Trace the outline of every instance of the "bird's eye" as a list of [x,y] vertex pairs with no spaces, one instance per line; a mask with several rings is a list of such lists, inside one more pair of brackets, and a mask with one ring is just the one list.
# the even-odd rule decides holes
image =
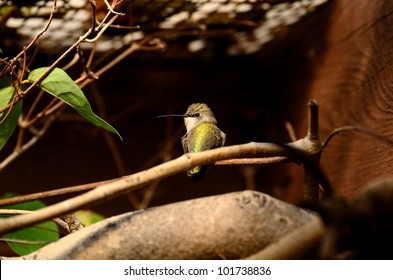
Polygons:
[[196,113],[192,116],[195,117],[199,117],[200,115],[200,113]]

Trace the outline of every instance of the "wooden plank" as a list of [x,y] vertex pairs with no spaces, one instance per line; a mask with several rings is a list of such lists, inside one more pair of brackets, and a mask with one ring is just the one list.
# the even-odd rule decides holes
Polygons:
[[[326,38],[327,44],[323,54],[318,59],[314,66],[314,78],[311,83],[309,90],[311,98],[315,98],[320,104],[320,117],[322,138],[335,128],[346,125],[361,125],[393,138],[393,1],[366,1],[338,0],[335,4],[331,23]],[[377,178],[393,174],[393,147],[375,140],[369,137],[349,132],[335,137],[324,153],[322,159],[322,164],[332,182],[333,186],[346,196],[351,197],[365,184]]]

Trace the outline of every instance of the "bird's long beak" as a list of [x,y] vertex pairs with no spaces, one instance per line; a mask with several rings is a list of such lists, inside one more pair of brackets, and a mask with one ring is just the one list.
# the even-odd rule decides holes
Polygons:
[[157,118],[172,117],[183,117],[181,118],[188,117],[186,115],[176,114],[173,114],[169,115],[161,115],[157,116]]

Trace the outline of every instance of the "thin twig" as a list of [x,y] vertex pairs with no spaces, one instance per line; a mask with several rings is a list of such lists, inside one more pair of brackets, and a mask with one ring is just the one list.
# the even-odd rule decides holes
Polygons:
[[[111,152],[112,157],[117,168],[118,172],[119,175],[122,176],[126,175],[126,170],[123,158],[117,144],[111,134],[104,130],[100,130],[108,147]],[[93,84],[93,85],[90,85],[90,88],[94,94],[93,95],[94,99],[95,99],[99,115],[105,119],[107,118],[106,109],[106,105],[98,88]]]
[[91,68],[96,51],[97,46],[97,42],[95,42],[90,52],[89,57],[86,64],[88,68]]
[[30,47],[34,45],[37,41],[48,29],[51,23],[55,13],[57,6],[57,0],[53,0],[53,3],[51,11],[47,22],[43,29],[37,33],[37,34],[33,39],[23,50],[23,51],[18,54],[12,61],[17,61]]
[[114,15],[109,21],[110,22],[105,23],[105,24],[100,30],[94,38],[90,39],[86,38],[85,42],[89,43],[93,43],[97,41],[102,35],[109,26],[117,19],[118,15]]
[[23,50],[24,54],[23,57],[22,70],[20,72],[19,80],[23,80],[24,74],[26,70],[26,59],[27,61],[26,54],[26,49],[24,46]]
[[[12,209],[0,209],[0,214],[11,215],[18,215],[31,213],[33,212],[28,210]],[[59,218],[53,218],[52,221],[59,225],[59,226],[63,228],[69,232],[68,224]]]
[[[50,103],[41,111],[35,115],[32,119],[28,120],[29,119],[26,115],[25,119],[27,120],[20,122],[20,128],[28,128],[35,124],[37,121],[46,116],[50,115],[59,108],[55,108],[54,110],[55,104],[60,100],[54,97],[53,97]],[[40,93],[41,97],[44,93],[44,91],[40,91],[41,95]],[[29,113],[31,110],[30,108]],[[63,103],[62,100],[61,103]]]
[[141,202],[139,203],[137,208],[135,209],[143,209],[147,208],[152,200],[156,193],[156,189],[158,188],[160,182],[161,181],[157,180],[147,187],[146,188],[143,194],[143,198]]
[[13,106],[11,106],[7,112],[4,114],[6,115],[2,114],[5,116],[1,116],[0,125],[3,124],[3,123],[9,115],[11,112],[13,108]]
[[[38,94],[34,100],[27,113],[24,119],[29,120],[31,117],[33,113],[38,105],[39,101],[40,101],[44,94],[44,91],[42,90],[40,90]],[[19,122],[19,126],[22,128],[26,127],[24,123]]]
[[226,160],[222,160],[215,162],[216,167],[217,166],[223,165],[232,166],[236,166],[259,165],[257,166],[263,165],[267,165],[292,162],[292,160],[288,157],[272,157],[270,158],[239,158]]
[[311,100],[308,105],[309,107],[309,121],[307,137],[312,141],[316,141],[319,146],[319,119],[318,108],[319,106],[316,100]]
[[45,116],[49,116],[51,115],[55,112],[59,110],[64,107],[65,103],[61,100],[56,100],[54,105],[46,110],[47,111],[43,112]]
[[285,121],[285,126],[287,130],[289,137],[292,142],[297,140],[296,134],[294,129],[292,125],[289,121]]
[[[24,127],[19,131],[18,139],[13,153],[8,156],[4,161],[0,163],[0,171],[16,158],[23,152],[33,145],[46,131],[53,122],[48,120],[41,131],[26,143],[22,146],[24,134],[24,128],[28,126],[31,126],[37,121],[44,116],[51,116],[61,108],[65,104],[61,101],[56,104],[56,105],[52,102],[42,111],[36,115],[32,120],[30,118],[40,98],[40,94],[30,109],[27,116],[26,121],[21,123]],[[0,110],[0,114],[8,109],[7,115],[9,113],[15,103],[22,99],[26,95],[54,69],[72,50],[80,46],[80,44],[86,40],[93,31],[91,30],[79,38],[80,39],[70,47],[36,80],[23,92],[17,92],[12,101],[6,106]],[[19,55],[26,54],[26,50],[37,41],[40,36],[47,30],[53,17],[54,12],[56,8],[56,0],[53,6],[51,15],[46,26],[26,48]],[[13,62],[8,64],[12,71]],[[111,20],[108,24],[112,24]],[[16,61],[17,57],[12,61]],[[118,14],[113,17],[116,18]]]
[[[110,12],[116,15],[122,16],[126,14],[123,13],[114,11],[113,7],[112,6],[112,5],[109,4],[107,0],[104,0],[104,4],[105,3],[107,7]],[[113,6],[116,6],[117,5],[123,1],[119,1],[121,2],[114,1]]]
[[23,240],[19,239],[5,238],[0,238],[0,241],[12,243],[24,244],[29,245],[39,245],[48,244],[54,241],[39,241]]
[[247,165],[248,166],[243,166],[239,168],[238,169],[239,173],[243,176],[245,189],[248,190],[256,190],[256,180],[255,182],[256,173],[258,172],[258,168],[257,166],[253,166]]
[[91,28],[93,36],[95,35],[96,31],[96,10],[97,6],[96,5],[95,0],[89,0],[90,5],[92,9],[91,27]]
[[85,73],[88,78],[94,80],[98,79],[98,76],[94,75],[94,72],[90,70],[88,65],[87,65],[83,56],[83,52],[80,46],[81,45],[77,46],[77,51],[79,58],[79,60],[81,63]]
[[87,33],[80,37],[78,41],[76,42],[59,57],[52,65],[48,67],[46,71],[31,84],[26,90],[19,92],[19,94],[15,96],[12,102],[0,110],[0,113],[6,110],[12,106],[15,103],[19,102],[25,96],[43,80],[52,72],[63,59],[81,43],[88,37],[89,33],[88,31]]
[[[58,64],[76,48],[83,42],[97,40],[99,36],[98,35],[92,40],[88,40],[88,38],[92,33],[93,32],[90,28],[89,32],[88,30],[84,35],[80,36],[78,40],[63,53],[56,61],[52,63],[52,65],[48,67],[46,71],[31,84],[26,90],[19,93],[19,95],[15,96],[14,100],[10,103],[14,103],[18,102],[43,80],[56,68]],[[103,29],[106,29],[108,25],[112,23],[114,19],[118,17],[118,15],[115,15],[109,22],[104,25]],[[11,105],[12,104],[8,104],[7,106],[1,109],[0,108],[0,113],[8,109]],[[47,29],[44,28],[43,31]],[[17,57],[13,59],[16,60]],[[100,37],[102,33],[98,33],[101,34]],[[51,21],[51,16],[50,19]]]
[[113,23],[110,27],[110,28],[119,29],[134,30],[139,30],[142,28],[138,25],[134,26],[129,26],[117,25],[113,25]]
[[341,133],[341,132],[352,131],[371,136],[372,137],[376,139],[391,145],[393,145],[393,140],[390,138],[386,136],[380,134],[374,131],[361,126],[342,126],[344,127],[337,128],[332,131],[328,136],[321,144],[321,145],[324,149],[329,143],[332,139],[335,136]]
[[66,71],[76,64],[79,60],[79,55],[80,54],[76,53],[71,61],[67,63],[64,67],[61,68],[65,71]]
[[[102,76],[101,75],[106,72],[117,64],[129,55],[136,51],[141,50],[147,50],[151,51],[155,50],[161,50],[166,47],[165,43],[159,40],[158,39],[154,41],[155,45],[148,48],[142,45],[148,40],[152,41],[150,37],[149,39],[145,38],[142,42],[138,43],[132,43],[129,48],[128,48],[122,53],[103,67],[94,73],[98,76]],[[79,86],[81,87],[79,88],[84,88],[87,84],[91,82],[91,80],[84,80]]]
[[108,180],[92,183],[75,186],[56,189],[48,191],[19,196],[10,198],[0,199],[0,206],[4,206],[40,199],[55,197],[63,195],[67,195],[75,193],[84,192],[91,190],[97,187],[114,181],[119,179],[111,179],[113,180]]
[[[0,163],[0,171],[2,170],[18,157],[32,146],[45,134],[47,130],[54,121],[55,120],[55,116],[53,115],[49,117],[49,118],[45,123],[43,127],[39,132],[38,134],[37,134],[26,143],[24,145],[20,146],[17,145],[13,152],[6,158]],[[20,139],[22,138],[23,134],[21,134]]]

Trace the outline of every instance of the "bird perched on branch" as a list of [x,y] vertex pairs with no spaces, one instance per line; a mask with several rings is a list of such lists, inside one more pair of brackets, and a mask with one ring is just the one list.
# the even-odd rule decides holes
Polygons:
[[[217,121],[211,109],[205,103],[195,103],[190,105],[184,115],[164,115],[158,117],[169,117],[167,116],[183,117],[187,132],[181,139],[184,153],[194,153],[221,147],[225,144],[226,138],[226,134],[217,127]],[[203,178],[209,169],[208,166],[196,166],[187,171],[187,175],[191,177],[193,181],[197,181]]]

